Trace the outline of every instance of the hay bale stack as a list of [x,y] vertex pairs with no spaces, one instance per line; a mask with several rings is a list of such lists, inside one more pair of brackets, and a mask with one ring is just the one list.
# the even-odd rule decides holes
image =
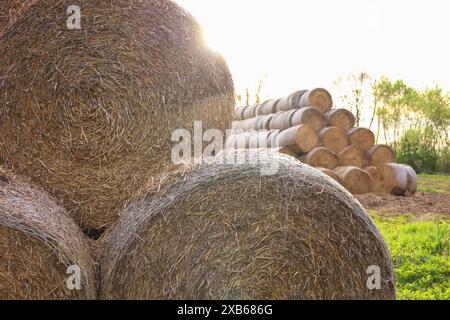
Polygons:
[[299,102],[299,107],[302,108],[312,106],[317,108],[324,113],[325,113],[331,109],[333,105],[331,94],[326,90],[322,88],[317,88],[312,90],[308,91],[301,95]]
[[303,161],[308,164],[314,167],[318,167],[332,170],[338,166],[339,162],[338,156],[333,152],[323,147],[317,147],[309,152],[303,157]]
[[330,110],[329,111],[325,113],[328,122],[328,126],[337,127],[344,129],[346,132],[353,128],[356,122],[355,117],[349,110],[341,108],[338,108]]
[[99,228],[110,225],[116,220],[120,211],[129,202],[140,197],[148,191],[148,181],[171,165],[171,133],[178,128],[192,129],[193,120],[201,120],[204,128],[229,129],[234,105],[234,90],[231,76],[224,60],[205,46],[201,30],[194,18],[173,2],[168,0],[136,1],[129,0],[92,2],[82,1],[82,30],[66,30],[66,8],[74,2],[67,0],[40,0],[25,11],[0,39],[0,76],[0,113],[2,117],[0,124],[0,156],[8,167],[23,175],[28,176],[63,203],[73,218],[84,228]]
[[[355,122],[355,117],[349,110],[341,108],[330,109],[332,105],[331,95],[325,90],[320,88],[309,91],[303,90],[295,92],[287,97],[279,100],[269,100],[258,106],[238,108],[235,117],[241,119],[243,110],[251,109],[247,116],[252,118],[235,122],[232,128],[247,130],[282,130],[284,140],[283,144],[267,144],[273,148],[279,146],[288,148],[284,152],[314,167],[335,178],[336,173],[328,172],[337,166],[367,168],[367,173],[371,178],[370,191],[377,193],[391,193],[403,195],[413,195],[416,188],[416,175],[413,168],[399,169],[402,174],[396,174],[394,169],[383,164],[395,163],[395,155],[392,149],[386,145],[374,145],[375,139],[373,132],[365,128],[354,128]],[[292,128],[300,124],[306,124],[318,133],[321,148],[315,148],[306,153],[311,146],[318,147],[312,142],[306,147],[298,148],[299,139],[304,142],[306,134],[296,134],[296,129]],[[271,114],[262,116],[255,116],[255,110],[263,106],[267,106],[264,112],[271,112]],[[354,176],[357,172],[361,174],[358,170],[350,170],[350,176]],[[276,138],[278,134],[274,133],[271,137]],[[336,163],[336,153],[338,157],[338,163]],[[366,181],[368,176],[364,175]]]
[[372,147],[367,151],[367,155],[371,166],[375,166],[387,163],[391,163],[395,162],[395,154],[393,150],[389,146],[385,145],[376,145]]
[[344,185],[343,181],[342,180],[338,174],[332,170],[323,168],[315,168],[325,174],[337,182],[342,185]]
[[336,153],[338,153],[349,145],[349,139],[345,130],[341,128],[337,127],[326,127],[319,132],[319,136],[321,140],[323,147],[327,148]]
[[340,177],[343,182],[343,184],[346,188],[348,190],[353,194],[363,194],[371,192],[371,178],[369,174],[365,171],[359,168],[352,166],[348,166],[346,167],[339,167],[335,169],[336,174]]
[[[109,237],[101,261],[101,285],[100,298],[105,299],[339,299],[395,299],[394,269],[388,249],[372,220],[359,203],[345,190],[316,170],[283,156],[274,156],[273,160],[280,163],[277,175],[261,176],[261,167],[256,165],[229,165],[213,164],[195,168],[180,176],[170,188],[163,188],[160,195],[136,203],[124,212],[124,218]],[[373,265],[381,266],[381,290],[368,290],[367,285],[367,269]]]
[[369,162],[365,153],[358,148],[353,145],[350,145],[338,153],[339,161],[339,166],[343,167],[348,166],[354,166],[360,168],[362,168],[368,166]]
[[375,137],[372,131],[368,129],[364,128],[353,128],[348,131],[348,133],[350,144],[359,149],[365,152],[371,148],[374,145],[375,141]]
[[[96,299],[96,282],[93,262],[89,252],[89,247],[83,235],[75,223],[67,217],[64,209],[59,206],[44,192],[30,185],[28,181],[0,168],[0,299],[16,300],[31,299],[35,300],[72,299]],[[80,268],[81,290],[69,290],[65,282],[70,275],[66,273],[68,267],[77,264]]]
[[395,184],[395,173],[390,166],[368,166],[363,169],[370,175],[371,179],[371,192],[375,193],[386,194],[390,194]]

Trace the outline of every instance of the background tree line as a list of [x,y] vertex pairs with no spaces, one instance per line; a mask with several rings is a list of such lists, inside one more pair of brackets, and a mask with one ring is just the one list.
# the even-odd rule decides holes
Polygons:
[[377,143],[385,143],[391,146],[396,152],[398,161],[409,164],[418,172],[445,172],[450,173],[450,92],[446,92],[438,85],[423,89],[417,89],[408,85],[402,80],[393,81],[385,77],[375,80],[366,73],[358,73],[340,79],[335,83],[342,93],[337,102],[338,106],[351,109],[356,116],[357,124],[366,126],[375,131]]

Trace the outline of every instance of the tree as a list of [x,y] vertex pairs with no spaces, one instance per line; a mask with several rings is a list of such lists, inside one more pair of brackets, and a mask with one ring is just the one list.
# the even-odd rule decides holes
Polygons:
[[[363,117],[363,113],[364,109],[368,109],[367,104],[369,102],[368,100],[371,96],[371,90],[373,79],[369,74],[364,72],[359,72],[361,73],[351,74],[343,78],[338,79],[335,83],[342,93],[340,97],[340,101],[343,107],[349,108],[355,115],[356,125],[360,127]],[[373,123],[373,117],[371,121]]]

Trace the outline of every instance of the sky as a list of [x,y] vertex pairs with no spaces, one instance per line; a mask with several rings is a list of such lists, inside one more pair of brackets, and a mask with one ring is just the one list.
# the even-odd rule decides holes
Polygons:
[[352,73],[366,72],[376,79],[383,75],[393,79],[402,79],[411,85],[420,88],[437,84],[450,91],[450,1],[445,0],[284,0],[175,0],[183,7],[193,14],[203,27],[205,37],[210,47],[222,54],[228,62],[238,92],[242,92],[245,88],[254,89],[259,79],[267,75],[266,86],[263,93],[268,97],[277,98],[303,88],[325,87],[333,91],[335,80]]

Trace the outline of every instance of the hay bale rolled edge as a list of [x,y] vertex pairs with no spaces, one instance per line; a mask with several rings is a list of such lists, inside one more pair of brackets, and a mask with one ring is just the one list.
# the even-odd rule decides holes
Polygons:
[[0,112],[3,116],[0,126],[0,157],[5,160],[5,166],[20,174],[30,177],[66,207],[70,215],[84,228],[100,228],[111,225],[118,217],[121,207],[147,193],[149,181],[171,165],[171,134],[176,128],[192,129],[193,120],[202,120],[204,129],[214,128],[224,130],[230,127],[234,97],[234,89],[231,75],[223,59],[205,46],[201,31],[196,21],[176,4],[166,0],[144,1],[119,0],[113,7],[109,2],[83,2],[83,30],[69,30],[65,28],[67,16],[63,13],[72,2],[68,0],[41,0],[24,12],[19,19],[0,39],[0,74],[9,76],[0,78]]
[[[192,169],[179,177],[171,187],[163,190],[158,197],[146,199],[127,209],[122,220],[107,242],[101,262],[101,283],[100,298],[106,299],[395,299],[395,290],[393,265],[386,245],[371,219],[361,206],[349,193],[318,171],[282,156],[273,160],[280,163],[279,172],[273,176],[260,176],[260,166],[211,164]],[[382,290],[367,290],[367,268],[372,265],[380,266],[382,278]]]
[[[0,272],[2,279],[0,286],[0,299],[95,299],[97,295],[94,265],[86,239],[72,219],[66,216],[64,209],[59,206],[44,192],[30,185],[28,181],[0,168],[0,241]],[[76,265],[80,267],[81,286],[80,290],[69,290],[66,285],[66,280],[71,275],[66,273],[68,266]]]

